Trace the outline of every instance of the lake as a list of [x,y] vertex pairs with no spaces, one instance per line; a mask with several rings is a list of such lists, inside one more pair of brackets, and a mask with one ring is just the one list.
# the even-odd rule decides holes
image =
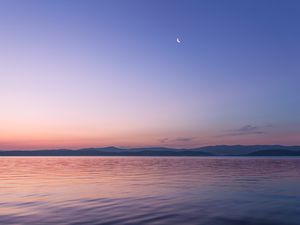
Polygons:
[[2,157],[0,161],[0,224],[158,224],[187,225],[192,224],[205,225],[300,225],[300,158],[278,157],[261,158],[249,157]]

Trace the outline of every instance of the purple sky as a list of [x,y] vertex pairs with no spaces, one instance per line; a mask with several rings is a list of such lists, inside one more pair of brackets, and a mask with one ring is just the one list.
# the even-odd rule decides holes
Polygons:
[[[223,1],[209,0],[205,1],[129,0],[76,1],[72,0],[17,1],[1,0],[0,5],[0,149],[72,148],[113,145],[122,147],[155,146],[189,147],[220,144],[276,144],[295,145],[300,144],[300,5],[300,1],[241,1],[235,0]],[[177,36],[183,41],[177,43]]]

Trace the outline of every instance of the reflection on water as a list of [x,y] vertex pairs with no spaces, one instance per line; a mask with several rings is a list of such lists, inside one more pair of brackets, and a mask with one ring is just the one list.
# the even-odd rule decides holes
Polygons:
[[165,224],[246,225],[275,225],[280,224],[295,225],[300,223],[300,158],[216,158],[212,157],[198,158],[155,157],[151,158],[135,157],[38,157],[10,158],[0,158],[0,224]]

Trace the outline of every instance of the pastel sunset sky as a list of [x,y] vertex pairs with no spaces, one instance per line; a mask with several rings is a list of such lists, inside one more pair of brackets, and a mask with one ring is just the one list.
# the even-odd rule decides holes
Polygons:
[[220,1],[214,0],[180,0],[102,0],[98,1],[70,0],[0,0],[0,149],[32,149],[97,147],[108,146],[131,147],[151,146],[190,147],[224,144],[269,144],[300,145],[300,0],[285,1],[239,0]]

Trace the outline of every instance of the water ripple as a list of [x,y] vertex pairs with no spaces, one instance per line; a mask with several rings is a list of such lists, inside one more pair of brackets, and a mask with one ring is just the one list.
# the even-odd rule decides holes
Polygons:
[[168,157],[162,158],[154,157],[27,157],[13,158],[0,158],[0,224],[155,224],[240,225],[295,225],[300,223],[300,158],[234,158],[226,157],[184,158]]

